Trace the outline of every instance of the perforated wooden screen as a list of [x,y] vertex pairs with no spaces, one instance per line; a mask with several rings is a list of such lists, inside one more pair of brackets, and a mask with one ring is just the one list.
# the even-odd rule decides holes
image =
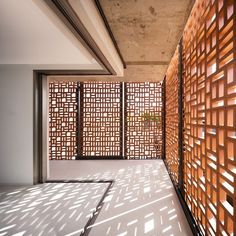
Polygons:
[[77,82],[58,82],[56,83],[49,83],[49,159],[75,159],[77,155],[77,93]]
[[165,103],[166,101],[165,108],[166,106],[165,115],[165,139],[166,145],[165,160],[169,170],[169,172],[176,185],[178,184],[179,174],[179,135],[179,114],[178,110],[179,102],[179,81],[178,76],[179,56],[178,47],[171,61],[166,74],[165,85]]
[[208,235],[236,235],[236,131],[236,67],[235,63],[236,55],[236,17],[235,6],[236,2],[232,0],[221,0],[215,1],[197,0],[192,13],[185,29],[183,37],[183,61],[184,71],[183,75],[184,83],[184,109],[185,113],[184,126],[185,131],[184,136],[184,143],[186,147],[184,155],[184,188],[186,201],[203,234]]
[[143,159],[160,158],[162,154],[162,128],[161,124],[162,106],[162,83],[146,82],[144,83],[126,83],[126,114],[127,116],[125,128],[126,130],[126,147],[125,149],[127,159]]
[[122,157],[122,88],[122,84],[118,82],[85,82],[81,84],[81,97],[82,103],[81,103],[82,147],[82,157]]

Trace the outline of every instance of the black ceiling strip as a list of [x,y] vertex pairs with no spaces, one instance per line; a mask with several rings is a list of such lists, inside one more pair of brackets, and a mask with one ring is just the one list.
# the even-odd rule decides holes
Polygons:
[[64,75],[62,76],[71,75],[77,75],[90,76],[109,75],[111,74],[107,71],[103,70],[63,70],[55,70],[45,69],[43,70],[34,70],[35,72],[44,74],[48,75],[59,76]]

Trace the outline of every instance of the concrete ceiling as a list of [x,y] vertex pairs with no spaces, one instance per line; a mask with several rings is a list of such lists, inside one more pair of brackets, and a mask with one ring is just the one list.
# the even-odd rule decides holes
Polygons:
[[[187,19],[195,0],[100,0],[103,9],[116,40],[127,65],[127,69],[124,72],[124,77],[115,78],[124,81],[157,81],[163,79],[168,65],[183,31]],[[58,18],[48,8],[43,1],[33,0],[0,0],[0,64],[60,64],[73,65],[79,69],[102,69],[90,54]],[[88,15],[98,21],[98,15],[92,13]],[[88,0],[80,0],[84,5],[88,4]],[[78,3],[78,0],[70,0],[70,3],[74,1]],[[109,78],[114,81],[114,76]]]
[[[157,80],[163,79],[168,65],[173,54],[180,39],[186,22],[195,0],[170,0],[166,1],[162,0],[99,0],[114,36],[126,63],[128,65],[127,70],[130,70],[131,67],[134,72],[137,67],[140,74],[151,74],[151,71],[145,73],[145,70],[153,70],[157,75]],[[128,71],[124,74],[130,74]]]

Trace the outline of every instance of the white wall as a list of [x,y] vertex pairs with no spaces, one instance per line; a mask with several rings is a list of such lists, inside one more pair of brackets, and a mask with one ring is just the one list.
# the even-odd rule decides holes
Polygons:
[[[33,69],[76,70],[102,70],[101,66],[97,63],[85,48],[79,42],[75,40],[73,35],[65,29],[64,25],[48,7],[43,1],[33,0],[16,0],[0,0],[0,83],[0,184],[33,184]],[[123,73],[123,68],[120,61],[119,65],[116,69]],[[115,59],[111,58],[114,63]]]
[[9,184],[33,184],[33,70],[28,66],[0,66],[0,183]]
[[0,0],[0,94],[0,184],[33,184],[33,69],[72,70],[102,70],[101,66],[96,62],[90,54],[49,8],[44,1],[32,0]]

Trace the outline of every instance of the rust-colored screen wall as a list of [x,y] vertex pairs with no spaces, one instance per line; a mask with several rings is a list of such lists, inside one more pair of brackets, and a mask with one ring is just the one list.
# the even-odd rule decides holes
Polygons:
[[197,0],[195,5],[184,31],[183,38],[183,51],[184,111],[185,115],[184,122],[184,143],[185,147],[184,156],[184,190],[186,202],[203,234],[208,235],[236,235],[236,187],[236,119],[236,67],[235,62],[236,56],[235,52],[236,44],[236,17],[235,6],[236,2],[232,0],[217,0],[213,1],[203,0]]
[[49,160],[68,159],[94,159],[98,158],[119,159],[136,159],[161,158],[162,154],[162,118],[162,84],[157,82],[133,83],[109,82],[51,82],[49,85]]
[[173,180],[176,185],[178,184],[179,174],[179,135],[179,115],[178,111],[179,101],[179,94],[178,96],[179,89],[178,68],[179,64],[179,60],[178,47],[171,61],[166,74],[165,83],[165,108],[166,106],[165,115],[165,139],[166,145],[165,160],[168,167],[169,172]]
[[144,82],[142,83],[139,82],[135,83],[126,83],[126,115],[127,117],[125,129],[126,127],[126,155],[127,159],[152,159],[161,158],[162,154],[162,129],[161,125],[162,107],[162,84],[157,82]]
[[49,85],[49,160],[58,159],[75,159],[77,155],[77,119],[77,82],[59,82],[55,83],[51,82]]
[[122,115],[122,87],[121,83],[117,82],[85,82],[81,84],[81,100],[82,98],[81,108],[82,142],[82,156],[87,157],[85,156],[92,157],[96,156],[111,157],[118,157],[122,156],[122,137],[121,133]]

